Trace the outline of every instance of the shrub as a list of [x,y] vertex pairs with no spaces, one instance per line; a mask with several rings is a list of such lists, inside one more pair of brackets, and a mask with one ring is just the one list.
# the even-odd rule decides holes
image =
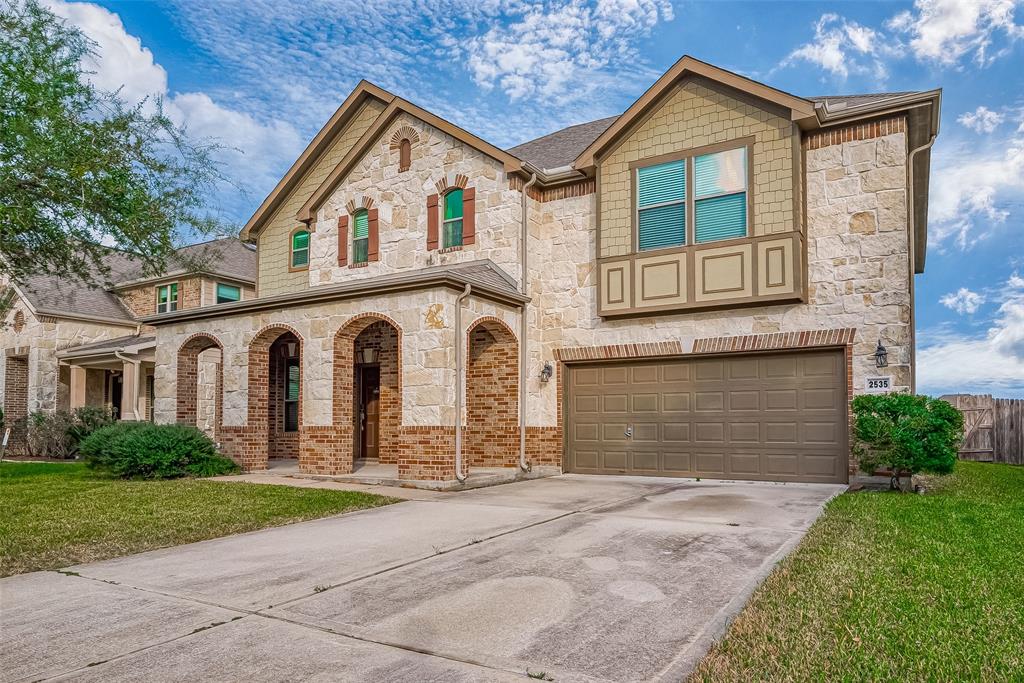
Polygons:
[[120,422],[97,430],[82,442],[81,451],[89,466],[110,471],[123,478],[161,479],[188,476],[206,477],[235,472],[238,468],[233,461],[218,454],[212,440],[197,428],[187,425],[156,425],[145,422]]
[[81,441],[95,430],[113,422],[113,417],[110,411],[104,407],[87,406],[77,408],[73,411],[35,412],[30,415],[27,422],[27,441],[29,453],[34,456],[67,459],[77,455]]
[[926,396],[903,393],[873,395],[859,395],[853,400],[855,452],[859,459],[861,469],[868,472],[887,466],[892,472],[891,488],[900,489],[899,477],[925,471],[940,474],[952,472],[963,435],[963,417],[960,411],[944,401]]

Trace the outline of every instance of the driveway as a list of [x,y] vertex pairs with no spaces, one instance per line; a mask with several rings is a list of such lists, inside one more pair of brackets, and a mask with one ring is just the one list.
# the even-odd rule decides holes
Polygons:
[[523,681],[527,671],[561,681],[682,679],[778,560],[794,547],[829,499],[843,488],[835,485],[739,483],[648,478],[566,475],[410,501],[360,512],[69,568],[66,572],[39,572],[0,580],[0,680],[222,680]]

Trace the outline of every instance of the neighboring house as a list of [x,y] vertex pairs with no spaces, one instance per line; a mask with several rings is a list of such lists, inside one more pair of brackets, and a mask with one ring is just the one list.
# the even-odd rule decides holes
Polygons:
[[[269,458],[295,458],[305,473],[348,473],[360,457],[394,465],[403,480],[453,481],[474,467],[554,466],[567,471],[844,483],[855,466],[849,449],[849,401],[874,378],[887,377],[893,389],[914,389],[913,275],[924,268],[930,147],[938,131],[940,91],[802,98],[684,56],[621,116],[574,126],[504,151],[393,94],[361,81],[245,225],[240,237],[258,244],[258,299],[143,317],[156,331],[156,421],[196,421],[196,357],[207,348],[223,352],[216,409],[221,447],[249,470],[266,469]],[[876,366],[877,344],[887,350],[888,367]]]
[[[139,265],[123,253],[114,251],[106,258],[112,289],[92,288],[53,276],[35,276],[14,287],[14,303],[0,336],[5,358],[0,367],[5,424],[14,430],[12,445],[17,448],[23,432],[23,418],[36,411],[50,412],[87,405],[106,406],[121,420],[151,420],[156,339],[153,328],[140,322],[141,317],[255,298],[256,253],[254,249],[233,238],[193,245],[179,250],[179,262],[188,266],[170,268],[166,274],[156,278],[141,276]],[[212,399],[206,412],[210,430],[215,422]],[[216,390],[212,384],[205,389],[211,398]],[[220,362],[211,356],[208,363]]]

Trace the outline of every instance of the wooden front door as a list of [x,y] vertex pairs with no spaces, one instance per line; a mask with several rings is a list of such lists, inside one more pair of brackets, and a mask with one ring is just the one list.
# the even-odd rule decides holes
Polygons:
[[360,418],[361,422],[360,439],[360,455],[364,458],[379,458],[379,416],[380,394],[380,366],[363,366],[361,372]]

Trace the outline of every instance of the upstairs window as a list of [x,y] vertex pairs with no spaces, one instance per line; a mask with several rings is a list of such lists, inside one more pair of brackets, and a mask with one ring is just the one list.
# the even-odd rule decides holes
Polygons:
[[638,246],[640,250],[659,249],[684,245],[686,241],[686,159],[678,160],[637,169],[637,204]]
[[173,283],[166,285],[157,287],[157,313],[164,313],[176,311],[178,308],[178,283]]
[[219,283],[218,282],[216,290],[216,303],[218,304],[236,302],[241,299],[241,287]]
[[747,222],[747,148],[738,148],[721,152],[696,156],[694,160],[695,242],[700,243],[746,237],[748,233]]
[[352,243],[353,255],[352,260],[353,264],[363,264],[368,262],[369,232],[369,214],[367,210],[363,209],[354,214],[353,238]]
[[443,231],[442,248],[462,246],[463,242],[463,189],[453,189],[444,196]]
[[309,261],[309,239],[310,235],[307,230],[298,230],[293,232],[291,238],[290,267],[293,269],[304,269],[308,267]]

